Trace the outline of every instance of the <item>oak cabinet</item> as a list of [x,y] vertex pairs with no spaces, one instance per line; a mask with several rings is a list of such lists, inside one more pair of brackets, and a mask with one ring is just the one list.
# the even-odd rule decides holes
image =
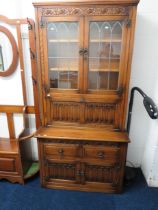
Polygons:
[[[123,179],[124,168],[128,138],[126,133],[124,132],[119,133],[115,132],[107,132],[95,130],[79,128],[73,129],[76,132],[72,133],[72,128],[66,127],[67,128],[55,127],[51,127],[47,128],[42,128],[38,131],[36,135],[38,139],[40,156],[41,168],[41,185],[49,188],[62,189],[68,189],[88,191],[109,192],[121,192]],[[63,133],[66,137],[62,139],[60,135]],[[88,135],[90,131],[93,137]]]
[[[72,185],[72,181],[76,189],[96,191],[115,192],[120,191],[123,175],[128,137],[121,143],[122,139],[118,137],[115,143],[120,145],[124,150],[102,144],[97,146],[92,144],[84,145],[87,140],[91,141],[96,134],[95,143],[99,143],[99,136],[103,134],[105,142],[113,143],[113,135],[118,136],[125,131],[125,126],[128,92],[128,87],[133,44],[134,30],[136,11],[138,0],[124,0],[114,1],[110,0],[90,1],[84,1],[72,1],[44,3],[34,3],[36,13],[37,33],[38,59],[38,67],[39,89],[41,116],[41,127],[46,128],[44,131],[40,129],[37,136],[39,145],[40,162],[45,161],[41,170],[41,178],[43,186],[57,188],[57,183],[62,182],[61,186],[66,189],[75,189]],[[77,141],[77,136],[79,132],[83,133],[82,143]],[[61,140],[60,144],[55,144],[56,140],[54,135]],[[118,178],[119,187],[114,187],[116,178]],[[68,135],[65,135],[64,129],[69,129]],[[69,179],[70,185],[63,181]],[[106,133],[111,132],[107,139]],[[55,134],[59,128],[60,134]],[[43,143],[49,139],[49,144]],[[71,144],[66,142],[72,140]],[[73,132],[73,139],[70,138]],[[62,143],[63,138],[66,140]]]

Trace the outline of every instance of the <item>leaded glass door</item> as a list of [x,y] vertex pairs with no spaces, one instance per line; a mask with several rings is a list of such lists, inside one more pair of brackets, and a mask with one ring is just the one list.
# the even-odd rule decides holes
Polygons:
[[104,92],[104,93],[108,91],[115,92],[119,89],[122,84],[123,74],[123,50],[122,50],[125,37],[124,36],[124,20],[111,19],[107,19],[107,17],[92,17],[86,19],[86,27],[85,25],[86,32],[85,47],[88,52],[84,59],[85,65],[84,73],[86,78],[85,83],[85,91],[93,93],[94,92]]
[[44,56],[46,56],[45,71],[46,69],[45,76],[45,81],[51,91],[57,91],[59,92],[64,90],[71,91],[80,91],[82,88],[82,82],[81,80],[83,68],[83,57],[79,55],[80,48],[83,48],[83,34],[82,36],[83,31],[82,26],[83,28],[83,19],[81,18],[66,17],[62,18],[54,17],[56,18],[46,18],[46,25],[44,33],[45,41],[47,45],[44,49]]

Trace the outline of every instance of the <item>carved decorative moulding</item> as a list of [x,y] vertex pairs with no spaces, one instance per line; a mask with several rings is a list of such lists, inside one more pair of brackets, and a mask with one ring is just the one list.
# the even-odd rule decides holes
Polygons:
[[128,7],[117,6],[117,7],[108,6],[104,6],[102,7],[77,7],[69,7],[65,8],[61,7],[62,8],[57,7],[49,8],[43,8],[42,11],[42,16],[84,16],[101,15],[119,15],[124,16],[128,15],[129,11]]

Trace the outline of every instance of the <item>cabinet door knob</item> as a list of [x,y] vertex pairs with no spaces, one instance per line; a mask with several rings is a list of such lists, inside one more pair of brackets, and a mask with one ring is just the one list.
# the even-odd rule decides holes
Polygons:
[[100,158],[104,158],[105,156],[105,152],[103,151],[101,151],[97,153],[97,157]]
[[84,48],[84,55],[88,55],[88,49],[86,48]]
[[62,148],[58,150],[58,152],[61,156],[64,152],[64,151]]
[[80,48],[79,50],[79,54],[82,55],[84,54],[84,48]]

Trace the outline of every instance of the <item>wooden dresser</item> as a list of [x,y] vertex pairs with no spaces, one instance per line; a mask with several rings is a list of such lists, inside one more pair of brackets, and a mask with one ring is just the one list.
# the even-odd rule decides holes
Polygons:
[[39,91],[39,99],[41,124],[41,128],[37,131],[36,136],[38,140],[41,169],[41,182],[42,186],[50,188],[105,192],[121,192],[123,180],[127,146],[129,140],[125,128],[128,93],[134,34],[136,11],[138,0],[121,0],[77,1],[63,1],[59,1],[46,3],[34,3],[36,14],[36,29],[38,68],[38,81]]

